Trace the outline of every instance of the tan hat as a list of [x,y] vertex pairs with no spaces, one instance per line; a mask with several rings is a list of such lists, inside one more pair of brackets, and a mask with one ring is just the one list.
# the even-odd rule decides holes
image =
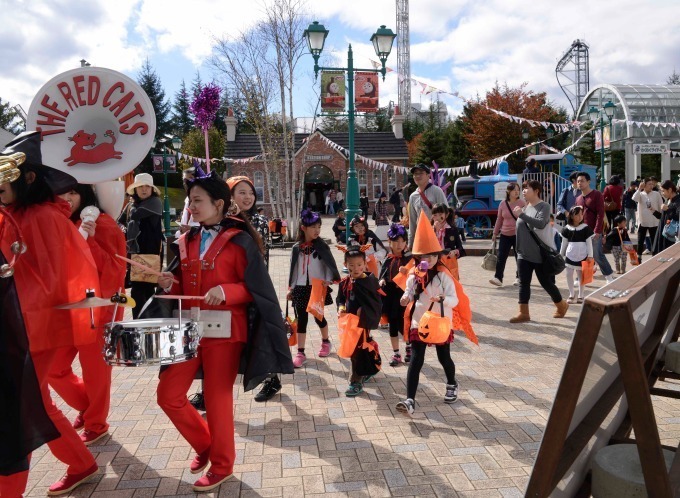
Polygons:
[[126,190],[128,195],[133,195],[135,187],[145,186],[149,186],[153,188],[156,194],[160,195],[160,192],[158,188],[154,186],[153,181],[151,174],[145,173],[140,173],[135,176],[134,181]]

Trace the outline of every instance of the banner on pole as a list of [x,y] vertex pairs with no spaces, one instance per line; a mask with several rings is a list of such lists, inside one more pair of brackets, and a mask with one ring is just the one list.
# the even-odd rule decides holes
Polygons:
[[345,76],[343,71],[321,71],[321,110],[327,112],[342,112],[345,108]]
[[378,112],[379,91],[378,74],[370,72],[357,72],[355,76],[355,108],[357,112]]

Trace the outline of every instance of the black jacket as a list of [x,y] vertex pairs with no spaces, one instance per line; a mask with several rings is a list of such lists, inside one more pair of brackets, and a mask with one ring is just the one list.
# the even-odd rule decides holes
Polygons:
[[369,330],[377,328],[379,324],[382,311],[382,302],[379,293],[379,287],[377,278],[373,274],[365,273],[363,278],[352,279],[348,276],[341,281],[336,302],[338,306],[345,306],[347,312],[356,315],[359,309],[361,309],[361,313],[359,317],[359,326],[365,329]]
[[660,220],[653,244],[652,251],[653,255],[655,255],[671,246],[674,242],[664,237],[662,233],[667,221],[672,221],[670,220],[678,221],[680,213],[680,194],[676,194],[670,203],[668,203],[668,210],[660,212]]
[[[317,237],[312,243],[314,252],[315,252],[324,264],[325,264],[331,269],[334,283],[340,281],[340,275],[329,246],[324,241]],[[293,285],[295,265],[299,258],[300,250],[300,243],[298,242],[292,247],[292,251],[290,263],[289,280],[289,288]]]
[[[46,443],[59,437],[59,433],[46,413],[39,385],[29,350],[28,340],[15,284],[13,278],[0,278],[0,442],[0,475],[8,475],[29,469],[27,456],[34,450]],[[0,265],[8,262],[0,251]]]

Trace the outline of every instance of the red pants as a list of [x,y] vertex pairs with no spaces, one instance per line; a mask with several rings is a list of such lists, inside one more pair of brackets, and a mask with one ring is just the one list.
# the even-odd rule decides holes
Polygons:
[[[51,386],[69,406],[83,413],[86,430],[101,433],[107,431],[109,427],[107,421],[110,405],[111,375],[112,369],[104,360],[102,352],[104,345],[104,339],[102,334],[98,333],[97,342],[84,346],[59,348],[55,355],[54,364],[48,380]],[[82,379],[76,376],[72,369],[72,364],[77,352],[78,353],[83,375]]]
[[[246,344],[238,342],[231,342],[227,339],[213,339],[203,338],[200,343],[196,359],[173,365],[161,373],[157,393],[157,399],[160,406],[181,434],[198,454],[210,449],[210,471],[216,474],[232,474],[236,454],[234,436],[233,395],[233,386],[238,372],[240,357]],[[187,401],[187,393],[194,379],[195,373],[202,364],[204,374],[203,386],[207,416],[207,423],[193,406]]]
[[[56,351],[43,351],[31,353],[44,404],[48,415],[62,436],[48,443],[47,443],[53,455],[68,466],[67,473],[74,474],[84,472],[95,464],[94,458],[68,420],[52,401],[48,386],[48,380],[49,374],[54,365]],[[25,491],[28,478],[28,470],[5,477],[0,477],[0,497],[19,498]]]

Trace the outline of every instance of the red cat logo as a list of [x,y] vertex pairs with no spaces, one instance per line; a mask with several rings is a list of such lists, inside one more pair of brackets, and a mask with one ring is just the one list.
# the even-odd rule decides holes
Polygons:
[[69,166],[73,166],[80,163],[89,164],[96,164],[101,163],[110,159],[121,159],[123,153],[115,150],[116,139],[112,130],[107,130],[104,136],[110,137],[112,141],[108,143],[95,144],[96,137],[95,133],[90,134],[81,129],[76,134],[68,139],[76,144],[71,149],[70,156],[63,160]]

